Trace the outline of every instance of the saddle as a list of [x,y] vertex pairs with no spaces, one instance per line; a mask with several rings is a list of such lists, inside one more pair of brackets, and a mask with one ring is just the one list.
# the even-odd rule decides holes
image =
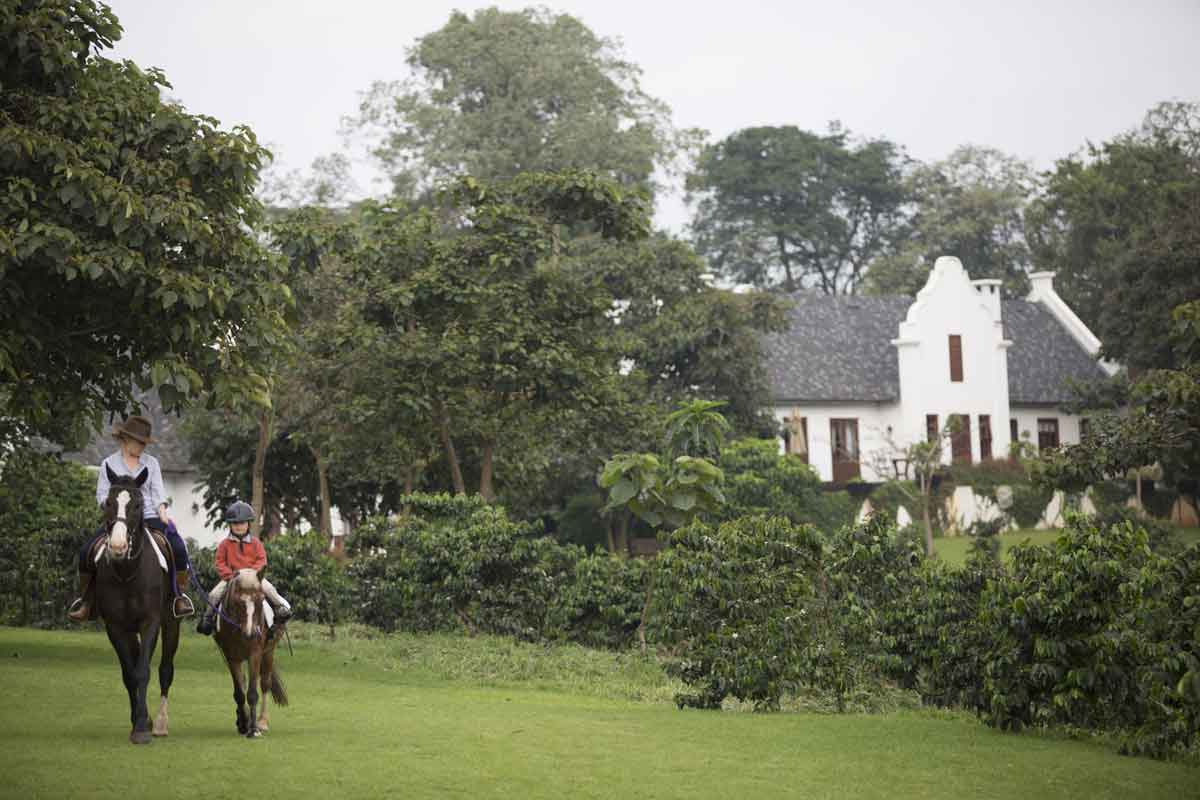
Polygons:
[[[169,575],[170,567],[175,566],[175,558],[173,549],[169,545],[164,535],[153,529],[146,529],[152,538],[159,559],[160,567]],[[89,557],[93,564],[98,562],[102,556],[106,546],[105,537],[101,535],[96,537],[89,552]]]

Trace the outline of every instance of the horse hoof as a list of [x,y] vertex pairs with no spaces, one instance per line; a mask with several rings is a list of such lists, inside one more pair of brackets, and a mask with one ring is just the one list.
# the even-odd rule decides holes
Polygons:
[[152,738],[150,731],[136,731],[131,732],[129,739],[132,744],[151,744]]
[[247,738],[257,738],[261,737],[262,733],[259,729],[252,729],[246,734]]

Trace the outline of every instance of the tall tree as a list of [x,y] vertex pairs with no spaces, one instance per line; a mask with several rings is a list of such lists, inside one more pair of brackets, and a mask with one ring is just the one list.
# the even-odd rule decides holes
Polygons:
[[791,126],[747,128],[705,148],[687,182],[689,197],[697,205],[692,227],[698,252],[728,279],[766,289],[789,292],[811,287],[828,294],[856,293],[869,263],[892,251],[903,232],[905,191],[901,176],[907,159],[899,146],[882,139],[852,142],[849,132],[834,123],[824,136]]
[[864,285],[864,292],[874,294],[915,294],[923,286],[936,259],[944,254],[959,257],[973,276],[1002,279],[1004,293],[1016,297],[1028,292],[1027,274],[1031,259],[1024,233],[1023,213],[1035,189],[1035,177],[1030,165],[994,149],[967,145],[958,148],[945,160],[915,167],[906,178],[907,193],[914,208],[907,236],[894,251],[871,262]]
[[575,17],[542,9],[503,11],[493,7],[469,15],[456,11],[443,27],[417,40],[406,58],[412,77],[404,81],[377,82],[369,89],[351,126],[376,138],[373,151],[391,176],[398,197],[413,197],[443,180],[465,173],[484,180],[507,179],[519,173],[587,169],[627,184],[649,188],[654,169],[668,166],[696,137],[695,132],[674,130],[665,104],[647,95],[639,86],[640,68],[623,58],[617,43],[597,36]]
[[1036,268],[1057,270],[1056,289],[1102,341],[1102,356],[1127,365],[1135,373],[1148,369],[1176,367],[1178,361],[1170,340],[1172,308],[1200,296],[1200,103],[1164,103],[1149,111],[1141,127],[1100,145],[1089,145],[1085,153],[1062,159],[1047,177],[1045,189],[1027,213],[1027,226]]
[[169,85],[161,72],[101,57],[123,33],[110,8],[92,0],[0,4],[0,187],[0,398],[1,440],[33,433],[77,445],[105,411],[122,412],[133,402],[132,385],[155,386],[168,409],[204,392],[265,399],[266,382],[248,351],[279,336],[288,296],[281,265],[265,256],[252,232],[262,210],[252,195],[266,152],[247,128],[222,131],[214,119],[193,115],[160,97]]

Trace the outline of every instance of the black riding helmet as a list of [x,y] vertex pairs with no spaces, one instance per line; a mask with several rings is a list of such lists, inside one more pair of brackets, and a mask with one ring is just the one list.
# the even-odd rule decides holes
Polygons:
[[251,522],[255,518],[255,514],[251,505],[243,501],[239,500],[230,505],[225,512],[224,519],[226,523]]

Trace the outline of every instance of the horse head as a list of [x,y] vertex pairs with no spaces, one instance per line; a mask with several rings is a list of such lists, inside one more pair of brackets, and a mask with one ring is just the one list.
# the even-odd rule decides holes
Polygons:
[[256,571],[249,569],[242,569],[230,580],[229,597],[234,617],[238,622],[246,638],[252,638],[261,627],[260,615],[264,594],[261,581]]
[[143,501],[141,489],[148,477],[148,469],[143,468],[136,477],[116,475],[106,463],[105,468],[110,484],[109,493],[104,505],[105,525],[107,532],[107,552],[110,558],[125,559],[135,555],[137,539],[143,528]]

